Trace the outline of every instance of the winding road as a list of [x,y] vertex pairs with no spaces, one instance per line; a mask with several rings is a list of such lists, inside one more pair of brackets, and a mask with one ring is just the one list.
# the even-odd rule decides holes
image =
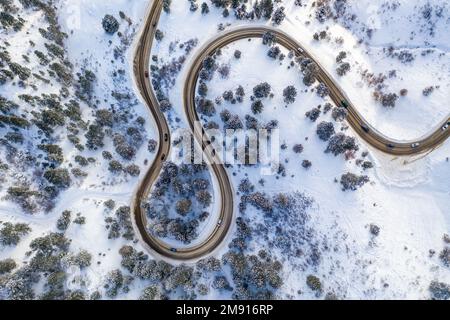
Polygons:
[[293,52],[298,56],[309,58],[315,62],[319,68],[318,81],[323,83],[330,89],[330,97],[336,105],[346,108],[348,112],[347,121],[354,131],[368,144],[374,148],[388,154],[398,156],[404,156],[427,153],[433,150],[443,143],[450,135],[450,115],[440,123],[438,127],[430,133],[419,139],[412,141],[402,141],[389,138],[376,130],[363,118],[341,88],[321,65],[299,42],[280,30],[267,26],[252,25],[239,27],[227,30],[213,38],[200,48],[192,61],[188,71],[183,93],[184,110],[197,144],[202,147],[208,165],[218,182],[220,199],[216,199],[221,205],[217,223],[211,234],[201,243],[194,246],[182,248],[173,248],[169,245],[148,232],[146,213],[141,204],[147,199],[152,187],[157,180],[165,161],[169,155],[171,146],[170,131],[164,114],[160,111],[159,104],[151,84],[149,66],[150,54],[157,26],[163,7],[163,0],[154,0],[149,8],[145,22],[135,50],[134,68],[135,80],[142,97],[153,116],[159,132],[159,144],[155,160],[140,183],[133,200],[132,209],[132,220],[142,242],[148,250],[164,258],[181,261],[193,261],[204,257],[210,254],[224,242],[233,224],[234,202],[234,193],[228,175],[224,166],[215,160],[215,152],[207,142],[208,138],[203,135],[204,130],[198,127],[199,117],[196,111],[195,100],[196,87],[204,59],[229,44],[242,39],[253,38],[261,38],[267,32],[273,33],[278,44]]

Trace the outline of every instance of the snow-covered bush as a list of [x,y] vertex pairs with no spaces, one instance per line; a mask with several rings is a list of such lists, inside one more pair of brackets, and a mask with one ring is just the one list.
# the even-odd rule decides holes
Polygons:
[[330,122],[329,122],[324,121],[318,124],[316,132],[320,139],[324,141],[328,141],[335,132],[334,125]]
[[264,82],[254,87],[253,92],[255,97],[259,99],[266,98],[271,94],[271,86],[266,82]]
[[336,156],[340,154],[342,154],[348,151],[355,151],[359,150],[359,147],[356,142],[355,138],[347,136],[340,132],[330,138],[328,146],[325,152],[334,154]]
[[321,113],[321,110],[317,107],[316,107],[305,113],[305,116],[311,120],[313,122],[315,122],[319,117]]
[[429,289],[431,296],[432,300],[449,300],[450,298],[450,285],[446,284],[442,282],[434,281],[433,280],[430,284]]
[[273,22],[277,25],[280,25],[284,20],[286,16],[285,11],[284,13],[285,8],[284,7],[281,7],[277,8],[272,17]]
[[119,29],[120,25],[117,19],[113,16],[108,14],[103,18],[102,23],[103,29],[109,34],[115,34]]
[[343,76],[351,69],[351,65],[347,62],[342,62],[344,63],[340,63],[336,70],[336,72],[339,76]]
[[45,171],[44,175],[43,175],[46,180],[56,186],[56,187],[64,189],[69,187],[71,183],[71,180],[70,175],[67,169],[60,168],[58,169],[50,169],[46,171]]
[[5,222],[0,230],[0,244],[4,246],[14,246],[18,244],[23,236],[27,235],[31,230],[31,228],[27,225],[29,224],[20,223],[14,224],[7,222],[6,223]]
[[252,103],[251,107],[251,111],[252,109],[253,114],[260,114],[264,110],[264,106],[261,100],[256,100]]
[[4,274],[9,273],[17,267],[17,266],[16,262],[12,259],[8,258],[9,259],[1,260],[0,261],[0,276]]
[[297,95],[297,91],[295,87],[293,86],[287,86],[283,91],[284,102],[288,104],[294,103],[296,99]]
[[340,182],[342,186],[343,191],[351,190],[354,191],[361,187],[368,182],[369,182],[369,178],[366,176],[359,176],[355,174],[351,173],[346,173],[341,176],[341,178]]

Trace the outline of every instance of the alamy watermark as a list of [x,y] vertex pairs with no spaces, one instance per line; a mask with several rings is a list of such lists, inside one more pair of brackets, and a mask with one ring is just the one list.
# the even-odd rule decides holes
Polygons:
[[215,165],[234,165],[257,166],[261,169],[261,175],[272,175],[277,173],[280,165],[280,130],[275,128],[250,129],[246,130],[240,129],[205,129],[200,122],[195,122],[194,127],[194,134],[191,130],[181,129],[175,131],[173,135],[178,137],[176,145],[180,150],[176,153],[176,157],[184,164],[201,164],[205,162]]

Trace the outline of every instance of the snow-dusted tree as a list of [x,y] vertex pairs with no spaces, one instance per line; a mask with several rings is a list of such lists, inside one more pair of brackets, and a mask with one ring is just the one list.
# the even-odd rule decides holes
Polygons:
[[359,176],[355,174],[349,172],[349,173],[344,174],[341,176],[341,180],[340,182],[342,186],[343,191],[350,190],[355,191],[359,188],[361,187],[368,182],[369,182],[369,177],[365,176]]
[[277,8],[272,17],[273,22],[277,25],[280,25],[284,20],[286,16],[285,11],[284,13],[285,8],[284,7],[281,7]]
[[102,21],[102,25],[104,29],[108,34],[112,34],[116,33],[119,29],[120,25],[117,19],[111,15],[105,15],[105,16]]
[[251,111],[252,109],[253,114],[259,114],[263,112],[264,106],[261,100],[256,100],[252,103],[251,107]]
[[335,132],[334,125],[330,122],[322,121],[324,122],[319,123],[316,130],[317,134],[321,140],[326,141],[328,141]]
[[293,86],[288,86],[283,90],[284,102],[289,104],[295,102],[297,95],[297,91],[295,87]]
[[271,93],[271,87],[267,82],[263,82],[254,87],[253,92],[255,97],[259,99],[264,98],[268,98]]

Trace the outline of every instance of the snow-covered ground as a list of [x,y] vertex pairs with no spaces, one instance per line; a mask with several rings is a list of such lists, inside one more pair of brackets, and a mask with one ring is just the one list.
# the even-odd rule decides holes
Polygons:
[[[284,284],[276,293],[279,298],[313,299],[318,296],[306,284],[307,275],[316,275],[323,285],[322,299],[328,293],[344,299],[424,299],[430,297],[429,286],[432,280],[450,284],[450,272],[438,256],[445,246],[443,236],[450,233],[450,161],[450,142],[420,159],[395,159],[370,149],[342,123],[332,121],[330,110],[314,123],[305,117],[306,112],[328,101],[306,87],[297,68],[287,68],[290,58],[281,63],[267,57],[267,47],[255,39],[249,42],[242,40],[225,48],[217,61],[230,66],[230,74],[225,80],[217,74],[208,84],[208,97],[213,100],[227,90],[234,90],[241,84],[247,93],[244,102],[233,105],[225,102],[218,106],[215,121],[220,123],[219,113],[225,108],[242,118],[251,113],[249,99],[254,86],[267,80],[275,95],[273,99],[264,99],[264,111],[256,116],[262,124],[274,119],[279,122],[280,140],[288,147],[279,154],[287,176],[261,176],[260,168],[234,167],[228,171],[236,191],[243,178],[248,178],[258,191],[270,197],[298,191],[313,199],[311,206],[298,212],[298,221],[307,225],[309,241],[297,247],[305,252],[294,257],[282,251],[286,248],[269,245],[278,234],[255,233],[248,242],[248,254],[264,249],[283,263],[282,277]],[[344,17],[319,23],[309,1],[302,1],[303,7],[295,5],[293,0],[282,1],[287,17],[279,27],[304,44],[339,83],[361,113],[380,131],[395,139],[412,139],[427,133],[450,112],[450,63],[447,31],[450,23],[450,8],[445,0],[430,1],[431,13],[423,1],[395,1],[396,10],[386,8],[383,1],[354,1],[347,4],[346,14],[354,14],[356,18],[352,21]],[[92,255],[92,264],[81,272],[87,281],[84,288],[88,294],[102,289],[109,270],[120,269],[126,274],[119,251],[126,244],[138,251],[145,250],[139,243],[120,238],[108,239],[110,224],[106,219],[115,215],[103,203],[110,199],[115,200],[115,209],[130,205],[135,189],[154,156],[143,143],[132,162],[141,168],[140,178],[112,174],[100,151],[83,151],[83,157],[94,157],[98,160],[84,169],[89,175],[61,193],[53,210],[32,215],[22,213],[17,205],[5,199],[0,201],[0,222],[29,223],[31,230],[15,247],[0,247],[0,259],[12,258],[21,266],[30,259],[26,254],[33,239],[55,231],[58,218],[64,210],[71,210],[73,218],[79,213],[86,218],[86,225],[71,224],[65,234],[72,240],[70,251],[88,250]],[[108,1],[64,0],[58,2],[59,23],[68,36],[65,42],[68,60],[74,65],[74,73],[88,67],[97,77],[95,91],[98,108],[119,104],[111,96],[112,91],[135,92],[129,106],[131,114],[145,118],[146,141],[157,136],[151,115],[140,101],[132,78],[133,40],[141,25],[149,1],[112,0]],[[187,128],[182,102],[182,91],[189,62],[198,48],[218,32],[218,23],[235,26],[252,23],[272,24],[264,20],[256,22],[240,21],[231,16],[224,20],[220,11],[211,5],[209,14],[189,11],[189,1],[172,1],[170,14],[163,13],[158,27],[164,34],[162,41],[155,41],[152,55],[158,55],[160,66],[185,53],[178,45],[192,39],[198,39],[197,45],[188,53],[180,71],[173,74],[173,84],[165,89],[173,107],[167,114],[172,129]],[[12,61],[20,61],[23,53],[46,49],[36,27],[46,24],[40,13],[27,11],[24,17],[27,22],[21,32],[12,34],[0,31],[0,39],[8,39]],[[360,147],[355,160],[323,153],[328,144],[317,137],[316,128],[320,121],[333,122],[337,132],[343,127],[345,134],[356,137]],[[374,89],[360,75],[366,69],[375,75],[382,73],[386,75],[384,91],[398,94],[404,88],[408,90],[407,97],[399,97],[394,108],[386,108],[372,98]],[[125,45],[118,37],[105,34],[100,22],[106,13],[119,17],[119,10],[132,20],[131,26],[121,19],[120,32],[124,33]],[[338,181],[345,172],[367,175],[371,181],[355,192],[343,192]],[[18,94],[59,92],[59,86],[39,86],[38,91],[7,85],[0,86],[0,94],[19,103]],[[137,278],[116,296],[127,299],[137,299],[150,282]],[[253,227],[271,220],[250,204],[241,216]],[[57,144],[62,145],[66,167],[79,152],[66,139],[67,132],[61,130]],[[339,51],[346,51],[351,70],[343,77],[337,76],[335,59]],[[391,46],[397,51],[407,50],[416,57],[412,62],[404,63],[386,53]],[[211,287],[208,294],[197,298],[231,298],[231,292],[211,289],[212,278],[200,279]],[[283,89],[294,84],[298,92],[296,102],[287,106],[283,101]],[[364,160],[374,163],[374,169],[364,170],[356,163],[364,151],[370,152]],[[319,263],[307,263],[312,243],[321,251]],[[83,121],[94,121],[93,111],[82,103]],[[327,39],[316,41],[312,35],[323,30],[327,30]],[[115,48],[124,45],[123,59],[114,59]],[[301,143],[305,148],[300,155],[292,151],[293,145]],[[225,243],[215,255],[219,258],[230,250]],[[422,92],[426,87],[439,85],[427,98]],[[104,150],[114,150],[112,139],[106,139]],[[370,233],[371,225],[380,227],[378,237]],[[306,170],[302,167],[302,160],[312,161],[312,167]],[[31,61],[33,73],[40,69],[37,61]],[[36,48],[28,49],[27,42],[31,39],[36,42]],[[239,61],[232,56],[237,49],[243,53]],[[0,189],[3,198],[11,180]],[[112,73],[125,70],[119,81]],[[30,129],[30,145],[36,133]],[[390,70],[396,70],[396,76],[388,76]],[[236,235],[238,228],[234,228],[230,240]],[[229,271],[225,271],[229,281],[233,285]],[[367,28],[373,29],[371,38],[367,33]],[[285,225],[289,233],[295,226]],[[262,177],[265,181],[264,186],[258,184]]]
[[[279,121],[281,143],[286,143],[288,148],[282,155],[282,160],[287,159],[286,167],[287,177],[278,179],[274,176],[263,177],[267,183],[258,190],[270,194],[298,190],[314,198],[317,204],[313,212],[314,227],[321,235],[346,234],[339,251],[328,253],[317,272],[330,284],[338,284],[346,298],[418,298],[426,296],[429,282],[434,279],[449,281],[450,273],[445,267],[439,267],[439,257],[429,258],[429,250],[439,251],[444,245],[442,239],[449,229],[448,202],[450,192],[447,181],[449,169],[449,148],[448,143],[426,157],[404,165],[404,159],[394,159],[371,149],[369,157],[376,167],[364,173],[369,175],[371,183],[354,193],[343,193],[339,184],[332,181],[346,171],[364,172],[351,161],[324,153],[326,146],[315,134],[316,125],[305,118],[305,113],[325,101],[312,92],[307,92],[297,69],[287,70],[288,61],[281,65],[266,56],[267,49],[260,40],[242,40],[226,48],[217,63],[229,64],[231,69],[228,79],[223,79],[217,74],[209,84],[208,98],[220,97],[225,90],[234,90],[241,84],[248,93],[244,103],[232,105],[226,102],[216,107],[217,116],[213,119],[220,123],[219,113],[226,108],[244,120],[245,114],[251,114],[249,97],[254,86],[267,80],[276,96],[271,100],[264,101],[265,109],[257,118],[263,123],[275,119]],[[450,62],[448,51],[445,47],[445,27],[449,20],[441,19],[436,28],[436,37],[419,36],[415,40],[393,38],[393,28],[397,27],[398,17],[413,16],[414,6],[402,2],[401,10],[378,15],[391,22],[381,23],[368,44],[358,44],[357,30],[348,30],[332,22],[322,25],[309,16],[312,10],[295,7],[286,0],[287,18],[281,28],[304,44],[332,74],[365,117],[378,129],[392,138],[413,139],[427,133],[448,114]],[[213,9],[201,21],[199,13],[189,13],[186,5],[180,4],[161,20],[160,28],[165,34],[164,39],[156,45],[153,53],[166,58],[170,42],[197,37],[200,45],[217,33],[217,11]],[[387,80],[390,91],[398,93],[402,88],[408,88],[409,96],[399,99],[395,108],[385,108],[373,100],[371,90],[364,84],[358,71],[366,69],[375,74],[396,70],[397,77]],[[392,44],[397,48],[411,48],[417,59],[406,65],[394,58],[386,57],[382,50]],[[349,52],[348,58],[352,65],[352,71],[341,79],[334,71],[336,53],[343,50]],[[296,294],[303,286],[307,273],[297,273],[294,268],[289,274],[287,293],[304,298],[312,296]],[[184,77],[180,76],[170,94],[176,113],[182,118],[181,93]],[[260,169],[229,170],[238,173],[233,179],[235,187],[246,175],[256,186],[260,177]],[[295,103],[285,108],[282,93],[287,85],[295,85],[300,92]],[[345,40],[342,46],[331,41],[318,42],[312,39],[315,32],[323,30],[328,26],[330,38],[341,37]],[[358,2],[354,9],[359,19],[366,19],[363,13],[368,5]],[[395,35],[408,34],[416,29],[415,23],[403,24],[404,32],[396,31]],[[426,98],[421,92],[425,87],[438,84],[440,88]],[[373,223],[382,229],[374,241],[368,229]],[[291,151],[295,143],[302,143],[306,149],[300,156]],[[201,22],[203,32],[199,35],[198,30],[182,27]],[[311,170],[303,170],[301,163],[305,158],[313,162]],[[434,47],[433,52],[422,58],[420,51]],[[235,50],[242,51],[242,58],[237,60],[232,56]],[[331,112],[319,118],[318,122],[332,119]],[[365,142],[360,140],[361,152],[366,150]],[[263,242],[254,245],[255,249],[266,246]],[[243,24],[228,18],[232,25]],[[260,214],[257,210],[246,216]]]

